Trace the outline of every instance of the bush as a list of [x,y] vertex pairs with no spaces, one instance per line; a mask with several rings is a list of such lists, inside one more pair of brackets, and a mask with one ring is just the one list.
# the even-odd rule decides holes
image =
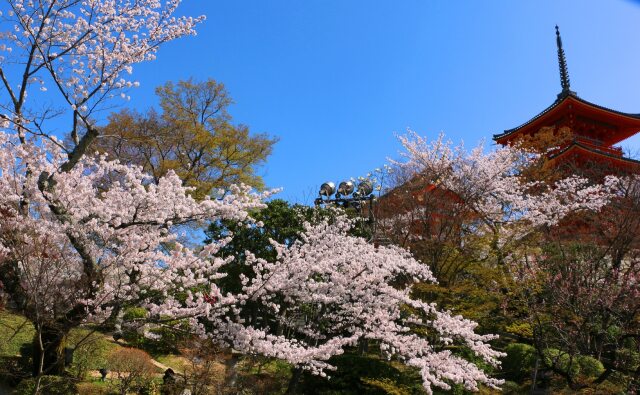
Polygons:
[[145,318],[147,315],[147,311],[145,308],[139,307],[130,307],[124,310],[123,319],[125,321],[130,321],[132,320]]
[[[511,381],[505,381],[505,383],[501,386],[502,392],[503,394],[512,395],[518,395],[524,393],[526,393],[528,388],[527,389],[523,389],[521,385],[515,382]],[[527,387],[529,387],[528,384]]]
[[0,383],[8,384],[13,386],[22,380],[31,377],[32,371],[31,365],[20,356],[14,356],[12,357],[4,356],[0,358]]
[[636,370],[640,368],[640,354],[632,349],[624,347],[616,350],[616,354],[615,358],[621,366],[625,366],[628,369],[632,370]]
[[405,386],[399,385],[393,381],[389,379],[374,379],[362,378],[361,381],[365,384],[373,388],[384,391],[385,394],[390,395],[411,395],[412,393],[410,389]]
[[506,354],[502,361],[502,368],[507,379],[520,382],[529,377],[536,360],[536,351],[534,347],[528,344],[516,343],[512,343],[507,346],[505,350]]
[[[67,395],[76,393],[75,382],[66,377],[56,376],[41,376],[39,390],[40,388],[39,394],[55,395]],[[16,395],[34,395],[37,383],[37,378],[30,378],[21,381],[14,393]]]
[[155,370],[155,366],[151,363],[151,357],[145,352],[141,350],[132,348],[121,348],[111,353],[107,359],[107,367],[117,379],[111,382],[114,388],[121,394],[125,394],[129,392],[144,393],[151,384]]
[[580,356],[578,359],[578,363],[580,367],[580,371],[582,375],[593,378],[599,377],[605,370],[603,364],[598,360],[592,357],[588,356]]
[[424,393],[421,380],[416,370],[411,369],[401,370],[393,366],[391,362],[372,357],[355,355],[349,353],[333,357],[328,362],[337,367],[337,371],[327,372],[331,379],[315,376],[307,372],[303,373],[302,380],[298,387],[298,392],[306,394],[369,394],[386,395],[392,393],[403,393],[420,394]]
[[544,361],[546,366],[553,367],[567,374],[571,377],[576,377],[580,372],[580,365],[578,361],[578,356],[573,356],[573,358],[567,353],[563,351],[555,349],[545,349],[543,352]]
[[505,328],[507,332],[514,334],[526,339],[533,339],[533,330],[532,325],[526,322],[516,322],[509,325]]
[[[178,345],[187,339],[187,335],[175,330],[170,327],[163,327],[148,329],[148,332],[152,334],[154,338],[146,337],[143,333],[143,328],[127,325],[122,325],[122,337],[127,343],[133,346],[144,350],[154,355],[169,354],[179,354]],[[177,322],[166,323],[169,325],[176,325],[184,329],[186,326]]]
[[70,374],[81,380],[86,378],[87,374],[90,370],[96,370],[106,367],[108,353],[114,346],[99,333],[95,333],[89,334],[88,330],[77,330],[70,333],[68,340],[68,345],[74,349],[73,357],[73,361],[69,369]]

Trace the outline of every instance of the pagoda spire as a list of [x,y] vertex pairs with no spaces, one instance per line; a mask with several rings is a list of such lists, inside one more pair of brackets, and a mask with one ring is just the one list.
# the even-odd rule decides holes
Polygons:
[[564,50],[562,46],[562,41],[559,30],[559,28],[556,24],[555,28],[556,30],[556,37],[558,56],[559,67],[561,83],[562,91],[558,96],[559,100],[560,99],[570,94],[576,94],[570,88],[570,82],[569,75],[566,58]]

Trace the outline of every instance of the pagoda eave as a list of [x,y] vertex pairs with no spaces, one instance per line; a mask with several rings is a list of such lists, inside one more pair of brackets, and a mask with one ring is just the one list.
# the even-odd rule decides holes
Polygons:
[[568,94],[561,97],[546,109],[527,122],[520,126],[492,136],[497,143],[504,145],[508,144],[522,136],[536,134],[542,127],[549,126],[561,127],[568,126],[574,133],[599,140],[606,145],[613,145],[631,136],[640,131],[640,115],[620,112],[592,103],[580,98],[574,94]]
[[549,163],[555,165],[564,162],[577,163],[583,166],[587,163],[592,163],[598,166],[605,166],[611,169],[616,169],[625,173],[630,172],[636,173],[640,172],[640,161],[614,154],[598,148],[587,146],[578,142],[574,142],[553,155],[549,158]]

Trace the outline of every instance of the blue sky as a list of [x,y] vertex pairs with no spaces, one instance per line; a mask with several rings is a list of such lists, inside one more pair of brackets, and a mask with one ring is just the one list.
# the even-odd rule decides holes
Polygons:
[[[491,135],[525,122],[552,103],[560,91],[554,25],[559,24],[567,57],[573,91],[587,100],[625,112],[640,113],[640,2],[618,0],[534,1],[442,1],[408,0],[385,1],[335,0],[184,0],[181,13],[208,16],[197,36],[172,42],[162,48],[156,61],[136,67],[134,74],[143,86],[132,92],[128,106],[143,109],[156,104],[153,88],[169,80],[214,78],[226,85],[236,103],[230,110],[236,121],[249,125],[254,132],[265,132],[281,138],[262,173],[269,187],[284,187],[281,198],[311,204],[320,183],[361,175],[385,163],[387,157],[397,157],[400,148],[394,135],[409,128],[429,137],[443,132],[454,141],[464,140],[469,147],[484,138],[490,144]],[[640,135],[622,144],[634,151],[640,150]]]

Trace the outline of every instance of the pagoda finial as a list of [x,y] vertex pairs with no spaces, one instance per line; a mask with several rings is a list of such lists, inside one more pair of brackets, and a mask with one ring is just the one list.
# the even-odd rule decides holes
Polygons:
[[561,81],[562,92],[557,96],[560,98],[565,96],[569,94],[576,94],[570,88],[570,82],[567,64],[565,53],[562,46],[562,42],[558,25],[555,26],[556,32],[556,36],[558,55],[559,68]]

